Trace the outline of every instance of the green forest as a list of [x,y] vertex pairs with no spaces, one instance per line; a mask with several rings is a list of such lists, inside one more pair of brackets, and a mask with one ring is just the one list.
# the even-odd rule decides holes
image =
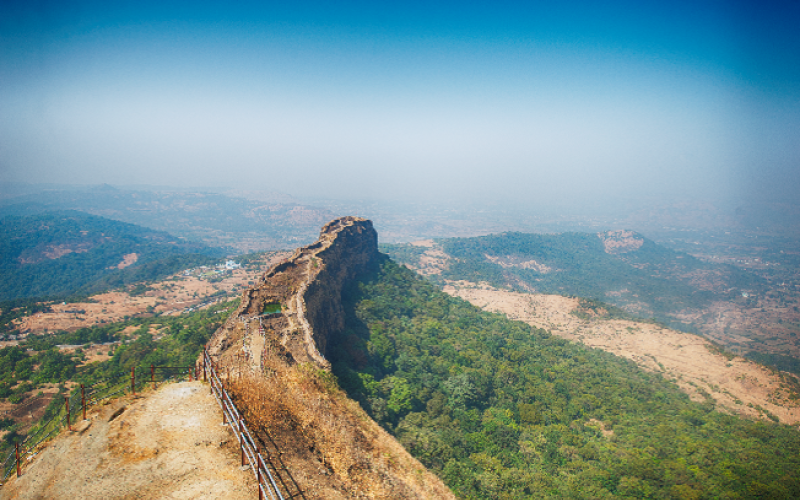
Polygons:
[[659,375],[642,372],[632,362],[551,336],[548,332],[486,312],[443,293],[411,271],[386,259],[345,292],[347,319],[345,332],[330,342],[328,355],[340,385],[425,465],[439,474],[461,499],[586,498],[800,498],[800,431],[787,426],[748,420],[715,411],[712,399],[698,404]]
[[[186,268],[213,262],[225,254],[221,250],[182,240],[166,233],[79,212],[67,211],[27,216],[7,216],[0,220],[0,301],[10,301],[34,297],[60,298],[75,294],[91,294],[136,282],[157,279]],[[117,268],[124,255],[137,253],[137,262],[122,269]]]

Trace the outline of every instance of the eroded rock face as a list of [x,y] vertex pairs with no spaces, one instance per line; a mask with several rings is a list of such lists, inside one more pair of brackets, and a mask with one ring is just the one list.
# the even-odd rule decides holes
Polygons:
[[[277,353],[289,363],[312,361],[324,368],[330,368],[325,356],[328,337],[344,328],[345,316],[341,301],[343,287],[360,274],[378,256],[377,235],[370,220],[356,217],[343,217],[330,222],[322,228],[319,240],[314,244],[298,249],[290,258],[267,271],[256,285],[244,292],[240,307],[216,333],[209,343],[210,354],[225,364],[239,366],[245,358],[252,368],[263,368],[262,360],[266,352]],[[273,312],[280,305],[280,313]]]
[[315,258],[320,260],[320,264],[316,266],[316,261],[312,261],[311,272],[317,271],[315,276],[310,280],[303,296],[305,304],[305,316],[311,328],[313,339],[319,352],[326,353],[327,340],[332,334],[343,330],[345,323],[345,313],[342,305],[341,296],[344,286],[358,276],[378,256],[377,235],[370,220],[351,218],[334,220],[322,229],[322,235],[331,236],[331,242],[317,253]]

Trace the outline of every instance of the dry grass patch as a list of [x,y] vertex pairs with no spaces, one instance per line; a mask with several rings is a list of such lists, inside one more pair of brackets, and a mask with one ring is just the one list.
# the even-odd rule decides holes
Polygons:
[[233,398],[249,425],[259,433],[268,433],[280,449],[283,460],[308,499],[355,498],[400,499],[433,498],[455,498],[443,484],[412,457],[389,435],[369,418],[357,403],[349,399],[336,383],[332,374],[309,363],[286,366],[275,362],[267,376],[250,373],[231,379],[228,385]]

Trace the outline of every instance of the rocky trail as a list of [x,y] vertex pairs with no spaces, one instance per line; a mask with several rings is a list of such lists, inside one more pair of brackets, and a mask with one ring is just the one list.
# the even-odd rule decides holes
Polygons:
[[227,499],[252,498],[256,495],[256,481],[250,469],[240,467],[239,447],[234,436],[222,422],[222,413],[206,385],[200,382],[183,382],[163,385],[155,391],[138,396],[130,396],[112,401],[87,416],[87,420],[73,424],[73,432],[65,431],[40,452],[24,469],[21,478],[13,477],[0,491],[0,499],[152,499]]

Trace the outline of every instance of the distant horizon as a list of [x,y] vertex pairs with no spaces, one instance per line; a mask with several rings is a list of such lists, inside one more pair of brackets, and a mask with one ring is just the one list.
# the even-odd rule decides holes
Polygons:
[[800,4],[788,2],[701,4],[680,1],[662,5],[617,1],[601,5],[579,1],[555,4],[412,2],[392,4],[306,2],[217,5],[143,1],[123,6],[84,0],[67,5],[19,3],[6,6],[0,26],[0,181],[128,185],[243,186],[286,192],[301,199],[324,198],[433,201],[438,199],[544,205],[609,205],[619,200],[702,199],[712,200],[789,199],[800,191],[800,79],[800,67],[794,62],[800,50]]
[[[271,189],[267,185],[263,190],[256,186],[190,185],[118,184],[105,182],[101,183],[73,183],[0,181],[0,200],[4,196],[8,198],[50,190],[57,191],[76,191],[97,189],[106,186],[123,191],[184,192],[229,194],[236,192],[247,193],[256,193],[291,199],[300,204],[323,201],[331,203],[410,204],[473,206],[477,205],[510,207],[517,206],[524,207],[537,206],[536,200],[521,201],[516,199],[505,200],[479,196],[465,197],[424,197],[410,198],[401,196],[391,197],[378,197],[366,192],[364,196],[337,196],[335,192],[328,196],[303,196],[287,190]],[[647,195],[622,197],[606,200],[593,199],[586,202],[591,206],[616,206],[628,204],[642,205],[663,204],[710,203],[722,208],[748,204],[775,203],[800,205],[800,197],[794,196],[779,197],[774,193],[758,197],[758,191],[750,191],[751,198],[733,199],[671,194],[655,198]],[[573,206],[582,206],[572,200],[563,202]],[[550,202],[542,201],[537,204],[545,204]]]
[[[346,210],[346,206],[356,210],[377,210],[381,213],[395,209],[398,216],[411,210],[419,215],[435,210],[437,216],[443,210],[470,213],[501,213],[505,216],[539,216],[551,218],[570,217],[616,219],[629,217],[647,210],[656,211],[712,207],[719,211],[719,215],[733,215],[736,211],[749,206],[773,205],[790,206],[800,209],[800,199],[764,199],[718,200],[696,197],[664,197],[660,198],[644,197],[617,198],[603,202],[589,199],[585,204],[570,199],[560,203],[535,202],[522,203],[517,200],[457,199],[391,199],[372,197],[301,197],[287,191],[225,186],[160,186],[136,184],[127,185],[103,183],[99,184],[81,184],[6,182],[0,181],[0,205],[13,205],[16,198],[49,191],[56,192],[90,192],[107,186],[124,192],[195,193],[215,194],[257,200],[271,201],[281,204],[294,204],[329,210]],[[18,192],[9,194],[9,188]]]

